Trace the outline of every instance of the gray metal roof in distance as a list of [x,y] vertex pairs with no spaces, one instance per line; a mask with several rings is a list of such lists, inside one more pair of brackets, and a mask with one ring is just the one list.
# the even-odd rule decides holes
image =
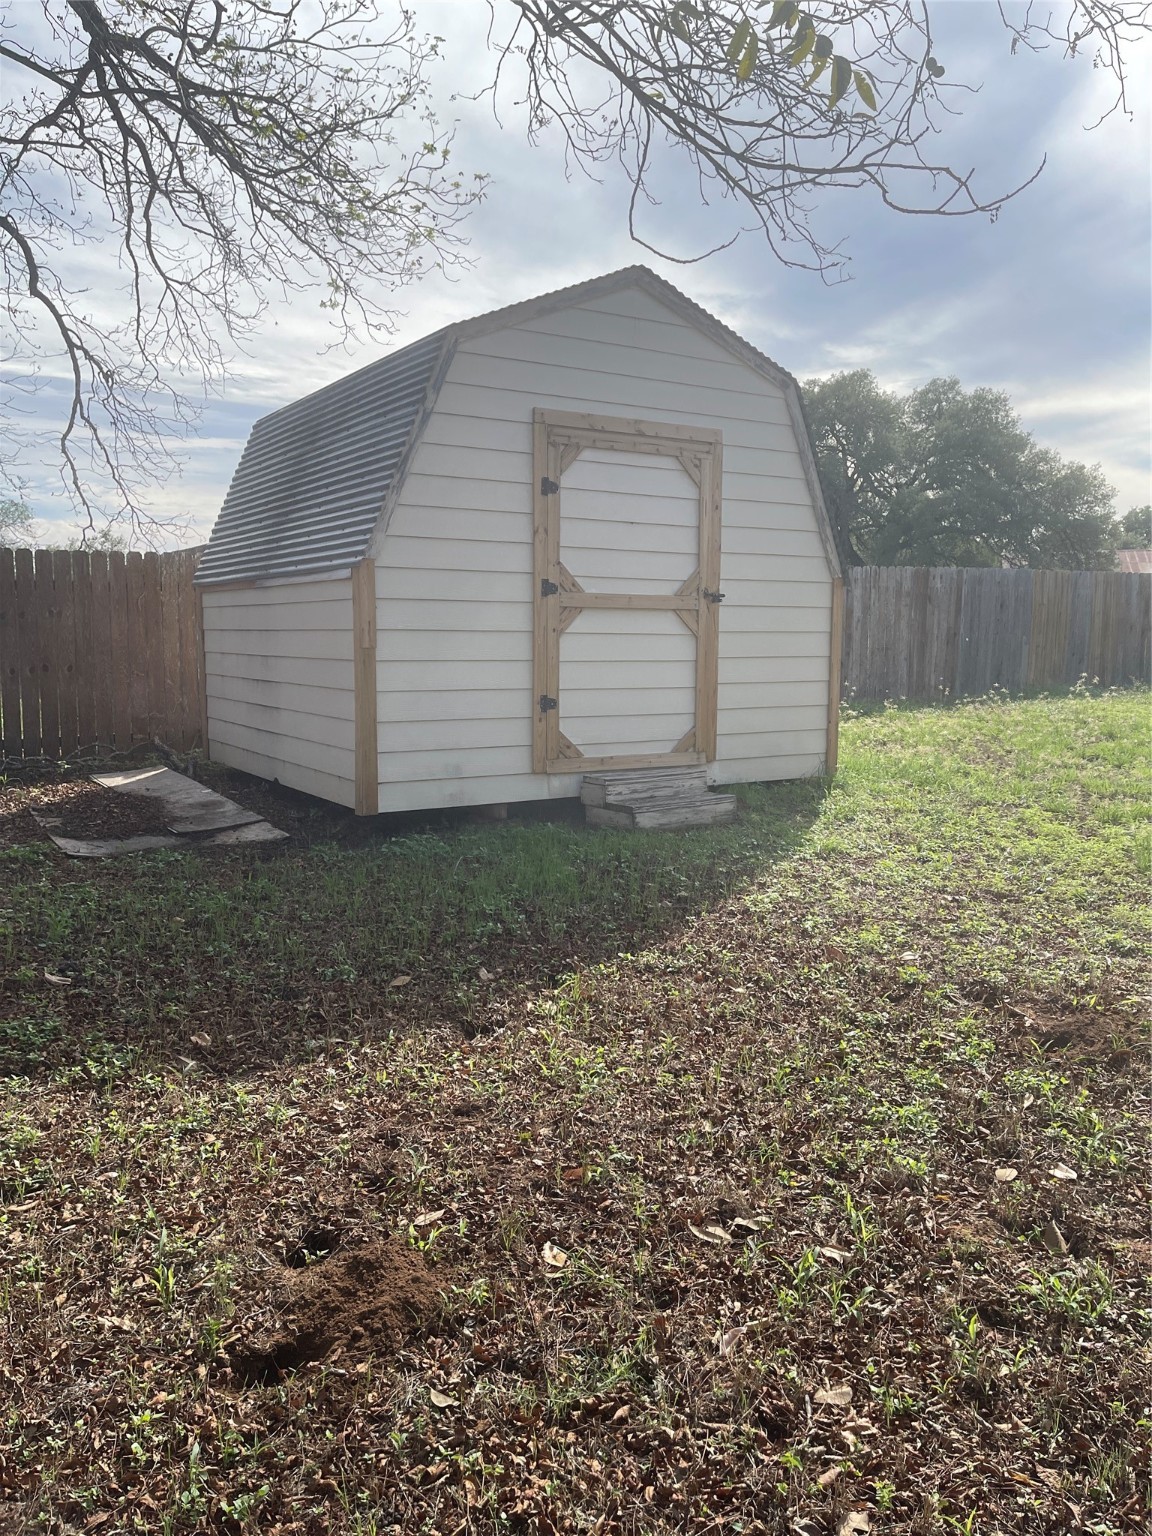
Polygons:
[[347,570],[367,554],[390,492],[399,486],[458,342],[623,288],[641,287],[785,391],[831,571],[840,571],[796,382],[788,373],[680,291],[643,266],[634,266],[449,326],[259,420],[253,428],[195,577],[197,586],[253,582]]

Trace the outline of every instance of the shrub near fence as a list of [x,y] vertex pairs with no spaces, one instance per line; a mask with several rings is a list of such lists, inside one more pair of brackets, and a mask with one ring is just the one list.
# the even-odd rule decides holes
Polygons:
[[981,695],[996,685],[1012,692],[1072,687],[1083,675],[1109,686],[1152,681],[1152,576],[1126,573],[1016,569],[863,567],[846,574],[842,690],[858,697],[922,700]]
[[198,600],[192,582],[199,550],[157,554],[0,549],[0,755],[7,759],[44,757],[53,760],[89,751],[120,752],[157,739],[185,751],[200,743],[204,688]]

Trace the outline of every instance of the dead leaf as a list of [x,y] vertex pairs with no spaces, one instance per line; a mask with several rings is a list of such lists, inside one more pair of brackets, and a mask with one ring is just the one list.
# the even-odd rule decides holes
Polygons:
[[50,972],[46,968],[43,973],[45,980],[53,985],[60,986],[70,986],[73,978]]
[[747,1331],[745,1326],[738,1326],[728,1330],[719,1338],[718,1345],[719,1354],[723,1357],[730,1355],[739,1340]]
[[832,1485],[841,1474],[842,1468],[837,1465],[827,1470],[818,1477],[817,1482],[821,1488],[826,1488]]
[[494,974],[489,972],[486,968],[480,966],[478,973],[478,978],[484,982],[490,982],[496,979]]
[[390,988],[397,988],[407,986],[413,979],[411,975],[401,975],[394,978],[389,984]]
[[204,1050],[210,1049],[212,1044],[211,1037],[206,1033],[202,1033],[193,1034],[190,1038],[190,1043]]
[[732,1240],[728,1233],[713,1224],[702,1228],[698,1227],[692,1223],[688,1223],[688,1227],[691,1233],[699,1239],[712,1244],[729,1244]]
[[756,1233],[760,1231],[762,1223],[758,1218],[737,1217],[732,1223],[733,1229]]
[[583,1183],[589,1178],[589,1169],[584,1165],[565,1168],[561,1172],[561,1180],[567,1183]]
[[1074,1170],[1063,1163],[1057,1163],[1050,1171],[1052,1177],[1063,1181],[1074,1181],[1078,1178],[1078,1174]]
[[871,1531],[870,1515],[865,1511],[849,1511],[842,1519],[837,1529],[837,1536],[864,1536]]
[[852,1257],[851,1253],[837,1249],[833,1247],[824,1247],[819,1250],[823,1256],[834,1262],[846,1262]]
[[1068,1244],[1054,1221],[1049,1219],[1041,1230],[1041,1239],[1048,1252],[1057,1258],[1065,1256],[1068,1252]]
[[1008,1166],[996,1168],[994,1176],[996,1181],[1006,1183],[1014,1181],[1019,1176],[1019,1170],[1014,1167]]
[[853,1391],[850,1384],[845,1383],[831,1388],[819,1389],[813,1394],[813,1399],[816,1403],[830,1406],[847,1407],[852,1401]]
[[459,1405],[459,1399],[432,1387],[429,1392],[429,1400],[435,1408],[442,1410]]
[[546,1240],[541,1248],[541,1256],[545,1265],[556,1270],[561,1270],[566,1266],[569,1257],[568,1252]]
[[430,1226],[445,1217],[446,1212],[444,1208],[433,1211],[425,1211],[418,1214],[413,1220],[412,1225],[417,1228],[422,1228]]

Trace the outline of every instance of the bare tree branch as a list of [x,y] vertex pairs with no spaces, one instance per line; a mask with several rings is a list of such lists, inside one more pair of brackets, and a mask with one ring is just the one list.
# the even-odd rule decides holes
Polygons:
[[[379,284],[391,290],[460,257],[456,223],[483,190],[479,179],[466,183],[449,166],[449,140],[437,130],[429,105],[427,69],[438,54],[438,39],[418,37],[405,9],[375,0],[179,0],[46,0],[42,6],[10,9],[0,24],[0,48],[10,93],[0,112],[0,256],[12,355],[28,365],[28,384],[63,398],[58,443],[64,485],[90,525],[113,487],[113,515],[144,531],[143,491],[172,468],[163,441],[189,419],[188,381],[212,385],[223,377],[229,353],[253,333],[270,294],[320,286],[340,337],[388,329],[390,316],[376,307]],[[105,292],[87,293],[74,280],[77,247],[99,260],[102,241],[116,252]],[[414,152],[400,147],[397,124],[423,120],[423,142]],[[33,40],[21,27],[33,11],[46,26]],[[20,70],[29,84],[21,97],[12,86]]]

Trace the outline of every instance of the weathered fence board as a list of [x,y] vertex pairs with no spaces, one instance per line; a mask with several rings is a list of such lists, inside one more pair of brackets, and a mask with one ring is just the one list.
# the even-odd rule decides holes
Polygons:
[[156,739],[184,751],[200,744],[204,702],[203,660],[199,643],[199,604],[192,582],[199,550],[180,551],[169,554],[0,549],[0,752],[5,758],[68,757],[79,753],[121,751]]
[[842,691],[858,697],[924,700],[981,695],[998,686],[1012,692],[1073,686],[1082,676],[1109,686],[1152,681],[1152,576],[1134,573],[1045,571],[1018,569],[858,567],[849,571],[846,578]]

